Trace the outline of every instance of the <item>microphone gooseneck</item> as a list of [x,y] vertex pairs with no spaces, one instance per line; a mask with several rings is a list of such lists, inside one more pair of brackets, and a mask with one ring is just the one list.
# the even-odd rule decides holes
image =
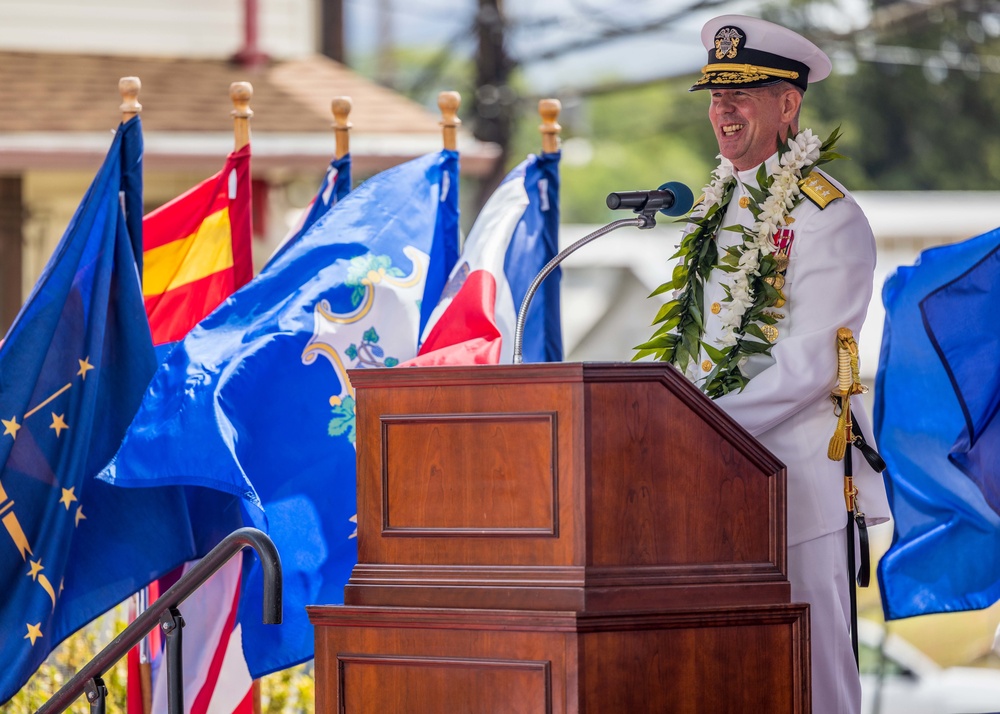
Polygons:
[[588,243],[621,227],[628,226],[635,226],[641,228],[651,228],[655,223],[655,219],[643,213],[633,218],[621,219],[613,222],[591,233],[575,242],[560,252],[545,265],[530,284],[522,301],[517,317],[514,334],[513,364],[521,364],[523,360],[523,332],[530,303],[535,293],[542,282],[567,256]]

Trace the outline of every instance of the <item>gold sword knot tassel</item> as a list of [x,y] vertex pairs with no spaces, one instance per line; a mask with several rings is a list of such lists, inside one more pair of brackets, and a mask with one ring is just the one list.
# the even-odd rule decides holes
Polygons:
[[850,411],[850,395],[867,392],[867,388],[860,383],[858,347],[851,330],[842,326],[837,332],[837,354],[838,358],[837,387],[830,394],[836,406],[838,419],[836,429],[830,441],[828,449],[828,458],[837,461],[844,459],[847,445],[852,439],[852,421]]

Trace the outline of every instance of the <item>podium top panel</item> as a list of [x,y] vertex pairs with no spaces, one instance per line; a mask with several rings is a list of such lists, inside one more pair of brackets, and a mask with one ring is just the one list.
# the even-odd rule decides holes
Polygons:
[[433,384],[498,383],[528,383],[535,382],[550,383],[567,382],[574,383],[616,381],[665,381],[699,393],[671,364],[655,362],[562,362],[558,363],[533,363],[512,365],[483,365],[352,369],[347,372],[354,388],[416,386]]

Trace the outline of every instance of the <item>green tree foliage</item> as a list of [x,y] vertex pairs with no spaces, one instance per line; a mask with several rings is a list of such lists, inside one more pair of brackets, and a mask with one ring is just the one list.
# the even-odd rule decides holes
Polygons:
[[[5,714],[32,714],[63,686],[104,647],[128,625],[127,604],[123,604],[96,619],[89,625],[68,638],[57,646],[39,669],[10,701],[0,709]],[[108,689],[107,711],[125,712],[126,708],[126,662],[124,658],[102,677]],[[82,694],[67,711],[77,714],[85,714],[91,710],[85,698]]]
[[[816,25],[806,26],[808,15],[800,4],[786,5],[771,16],[811,35],[835,57],[835,74],[808,90],[804,107],[804,124],[822,132],[826,127],[842,125],[845,133],[839,149],[853,161],[838,164],[834,173],[853,190],[994,190],[1000,181],[1000,136],[993,130],[1000,122],[1000,1],[966,2],[947,0],[918,7],[885,0],[876,4],[875,27],[841,37],[825,33],[818,35]],[[878,21],[897,11],[908,11],[893,22]]]
[[274,673],[261,680],[261,714],[310,714],[315,709],[315,686],[313,662],[310,661],[301,665]]

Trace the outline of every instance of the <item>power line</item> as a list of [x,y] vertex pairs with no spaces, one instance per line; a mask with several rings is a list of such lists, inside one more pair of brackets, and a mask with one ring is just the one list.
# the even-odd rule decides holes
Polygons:
[[710,9],[723,5],[730,4],[732,0],[698,0],[689,6],[663,17],[632,25],[606,28],[592,36],[581,38],[532,54],[523,54],[517,59],[523,64],[554,59],[574,52],[591,49],[597,45],[623,38],[662,30],[672,23],[692,13]]

